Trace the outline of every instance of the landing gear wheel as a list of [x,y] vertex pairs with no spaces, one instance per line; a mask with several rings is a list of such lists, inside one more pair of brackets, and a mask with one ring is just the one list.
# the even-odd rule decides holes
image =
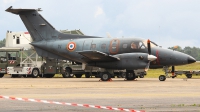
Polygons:
[[144,78],[144,74],[142,74],[144,73],[140,74],[139,78],[140,76],[140,78]]
[[90,74],[89,73],[85,73],[85,78],[90,78]]
[[2,78],[4,75],[5,74],[0,74],[0,78]]
[[160,75],[159,78],[160,81],[165,81],[166,80],[166,76],[164,75]]
[[39,70],[34,68],[32,71],[32,75],[31,73],[32,78],[37,78],[39,75]]
[[186,74],[187,79],[188,78],[192,78],[192,74]]
[[66,67],[65,73],[62,74],[63,78],[70,78],[70,74],[71,74],[70,70],[67,68]]
[[82,76],[82,74],[75,74],[76,78],[81,78]]
[[53,76],[56,74],[45,74],[44,77],[49,78],[55,77]]
[[102,81],[107,81],[111,79],[111,75],[109,73],[105,72],[106,73],[101,73],[100,76]]
[[126,73],[124,72],[122,72],[121,75],[122,78],[126,78]]
[[126,79],[129,80],[134,80],[136,77],[134,72],[127,72],[126,75]]

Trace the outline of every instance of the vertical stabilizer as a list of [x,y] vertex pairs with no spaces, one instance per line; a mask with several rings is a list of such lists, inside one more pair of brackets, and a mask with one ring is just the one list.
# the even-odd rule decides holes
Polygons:
[[12,6],[5,10],[8,12],[12,12],[11,13],[19,15],[29,32],[31,36],[33,39],[33,41],[38,41],[45,40],[56,39],[58,36],[60,32],[59,32],[47,21],[37,12],[42,10],[40,9],[13,9]]

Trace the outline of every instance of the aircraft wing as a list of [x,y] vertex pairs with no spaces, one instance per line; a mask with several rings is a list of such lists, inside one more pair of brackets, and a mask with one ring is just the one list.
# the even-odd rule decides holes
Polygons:
[[112,61],[116,61],[120,60],[120,58],[108,55],[108,54],[98,51],[80,51],[76,52],[78,53],[88,59],[85,59],[89,61],[92,62],[90,61],[99,62]]

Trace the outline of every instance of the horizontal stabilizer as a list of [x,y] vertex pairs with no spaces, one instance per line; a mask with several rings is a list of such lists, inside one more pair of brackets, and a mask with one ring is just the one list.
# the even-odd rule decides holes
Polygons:
[[99,62],[112,61],[116,61],[121,60],[117,57],[114,57],[102,52],[98,51],[78,51],[80,52],[76,52],[83,56],[92,61]]
[[19,9],[21,8],[17,9],[12,9],[12,6],[9,7],[9,8],[4,11],[10,12],[14,14],[20,14],[21,12],[32,11],[41,11],[40,7],[39,9]]

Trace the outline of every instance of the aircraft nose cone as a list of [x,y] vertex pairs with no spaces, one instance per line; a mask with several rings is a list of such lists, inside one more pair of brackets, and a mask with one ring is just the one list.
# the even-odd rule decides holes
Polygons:
[[153,55],[148,55],[148,59],[149,61],[153,61],[157,59],[157,57]]
[[188,64],[196,62],[196,61],[197,60],[192,57],[188,57]]

